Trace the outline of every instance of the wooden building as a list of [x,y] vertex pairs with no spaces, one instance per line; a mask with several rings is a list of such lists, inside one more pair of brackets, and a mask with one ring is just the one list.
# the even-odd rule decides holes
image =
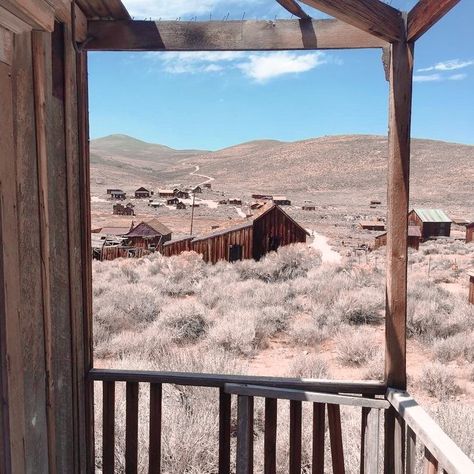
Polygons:
[[385,229],[385,224],[384,222],[379,220],[374,220],[376,221],[362,221],[361,220],[360,225],[364,230],[377,231],[384,231]]
[[[418,251],[421,239],[421,232],[419,227],[413,225],[409,225],[407,234],[408,238],[408,247]],[[387,232],[385,232],[375,237],[375,240],[373,248],[376,249],[387,245]]]
[[204,182],[203,187],[207,189],[212,189],[212,186],[210,182],[206,183],[205,184]]
[[268,194],[261,194],[255,193],[251,195],[252,198],[258,200],[262,200],[269,201],[273,200],[273,196]]
[[166,189],[160,189],[158,192],[159,197],[166,198],[170,198],[175,196],[175,192],[174,190]]
[[113,213],[114,215],[118,215],[135,216],[134,207],[131,203],[129,203],[125,206],[120,203],[118,203],[113,205]]
[[307,211],[314,211],[316,210],[316,206],[315,205],[307,204],[302,206],[302,210]]
[[280,206],[285,205],[291,205],[291,200],[290,200],[285,196],[273,196],[273,203]]
[[196,194],[197,193],[202,193],[202,187],[198,185],[193,188],[192,189],[192,193]]
[[[407,392],[406,338],[407,228],[413,67],[416,41],[456,4],[467,5],[469,0],[420,0],[407,15],[379,0],[303,0],[335,19],[312,20],[297,0],[280,1],[296,20],[180,21],[134,21],[120,0],[0,0],[0,401],[0,470],[1,474],[88,473],[114,473],[120,452],[120,470],[137,473],[140,453],[145,451],[149,472],[163,472],[162,437],[169,435],[161,414],[169,409],[170,398],[161,394],[175,386],[204,387],[217,414],[216,431],[203,434],[216,439],[216,456],[209,457],[209,471],[224,472],[251,473],[255,457],[275,473],[277,419],[282,405],[290,405],[289,433],[280,433],[290,439],[288,452],[289,472],[298,474],[302,468],[301,414],[312,409],[312,418],[303,422],[313,427],[309,444],[314,448],[312,472],[324,473],[326,434],[330,438],[333,472],[343,473],[349,460],[344,459],[343,435],[356,436],[345,432],[343,404],[362,420],[356,444],[361,447],[350,471],[380,473],[383,453],[384,473],[411,474],[420,460],[426,472],[473,473],[474,464]],[[227,375],[164,371],[116,370],[96,366],[93,359],[89,132],[88,127],[88,51],[252,51],[342,49],[382,50],[389,92],[388,181],[388,220],[385,331],[385,372],[383,381],[334,381],[299,378]],[[265,400],[265,451],[254,447],[254,396]],[[118,402],[125,412],[124,456],[117,442]],[[144,396],[151,409],[145,414],[149,437],[143,444],[140,405]],[[189,436],[178,439],[185,449]],[[123,385],[126,400],[117,398]],[[417,451],[422,452],[423,460],[414,458]],[[100,402],[100,415],[93,412]],[[270,226],[277,232],[277,220]]]
[[242,200],[239,198],[229,198],[227,201],[229,205],[233,205],[240,206],[242,205]]
[[445,212],[439,209],[420,209],[418,208],[411,211],[408,216],[409,225],[415,225],[419,227],[421,231],[423,241],[435,237],[449,237],[450,235],[452,221]]
[[141,222],[131,229],[128,233],[124,235],[128,240],[130,246],[137,248],[144,248],[148,250],[160,250],[162,245],[171,239],[172,231],[157,219],[153,219],[145,222]]
[[135,198],[140,199],[146,198],[150,198],[153,194],[153,192],[143,187],[139,187],[135,192]]
[[474,240],[474,222],[470,222],[472,223],[466,225],[466,237],[465,239],[466,243],[473,242]]
[[175,192],[174,196],[180,199],[189,199],[190,197],[190,196],[189,192],[183,190],[179,190]]
[[181,210],[185,210],[186,208],[186,204],[180,201],[177,203],[176,204],[176,209]]
[[120,200],[125,200],[126,198],[126,194],[124,191],[120,190],[112,190],[110,194],[111,198],[111,199]]
[[171,240],[167,242],[163,245],[162,254],[165,256],[171,256],[178,255],[184,252],[191,251],[192,249],[192,245],[191,243],[195,236],[187,236],[180,238]]
[[472,272],[468,274],[469,278],[469,294],[468,299],[469,303],[474,304],[474,272]]
[[166,203],[168,205],[177,205],[179,203],[179,199],[177,197],[167,198]]
[[[251,221],[225,228],[221,228],[206,235],[195,237],[189,244],[185,251],[192,250],[202,255],[205,262],[215,263],[220,260],[234,261],[252,258],[258,260],[268,252],[275,251],[280,247],[294,243],[306,241],[307,231],[297,223],[279,207],[268,202],[261,211],[252,217]],[[169,244],[166,255],[175,255],[180,253],[180,245]]]

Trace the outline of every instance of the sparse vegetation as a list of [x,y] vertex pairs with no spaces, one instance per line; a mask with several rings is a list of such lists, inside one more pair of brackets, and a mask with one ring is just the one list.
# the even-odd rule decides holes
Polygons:
[[460,390],[455,381],[455,378],[451,370],[442,364],[436,363],[428,365],[422,372],[419,381],[419,386],[431,396],[435,397],[440,400],[448,399],[454,397]]

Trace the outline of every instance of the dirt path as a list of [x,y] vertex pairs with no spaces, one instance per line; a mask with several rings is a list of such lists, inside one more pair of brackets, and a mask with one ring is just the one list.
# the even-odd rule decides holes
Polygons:
[[334,251],[328,243],[328,239],[324,236],[311,229],[307,229],[310,234],[313,238],[313,242],[309,245],[322,253],[322,261],[325,263],[341,263],[341,256],[338,252]]
[[195,166],[195,170],[192,172],[190,172],[190,175],[205,178],[205,181],[198,183],[197,187],[198,186],[201,186],[207,183],[209,183],[215,180],[215,178],[206,175],[200,174],[197,172],[200,171],[200,167],[197,165],[192,165]]

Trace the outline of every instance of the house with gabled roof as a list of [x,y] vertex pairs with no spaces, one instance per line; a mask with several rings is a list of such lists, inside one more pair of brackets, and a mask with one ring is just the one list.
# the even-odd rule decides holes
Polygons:
[[424,241],[434,237],[449,237],[450,235],[452,221],[444,211],[440,209],[427,209],[415,208],[409,213],[408,218],[409,224],[418,226],[420,228],[422,241]]
[[157,219],[152,219],[150,220],[141,222],[135,226],[126,234],[123,236],[128,239],[130,246],[138,248],[144,248],[148,250],[155,250],[160,249],[165,242],[171,240],[172,232],[169,228]]

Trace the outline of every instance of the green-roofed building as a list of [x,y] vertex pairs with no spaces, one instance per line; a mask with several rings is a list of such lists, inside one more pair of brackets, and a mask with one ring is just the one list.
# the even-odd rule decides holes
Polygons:
[[409,214],[408,219],[410,225],[415,225],[419,227],[421,232],[422,241],[435,237],[449,237],[450,235],[452,221],[444,211],[440,209],[424,209],[414,208]]

